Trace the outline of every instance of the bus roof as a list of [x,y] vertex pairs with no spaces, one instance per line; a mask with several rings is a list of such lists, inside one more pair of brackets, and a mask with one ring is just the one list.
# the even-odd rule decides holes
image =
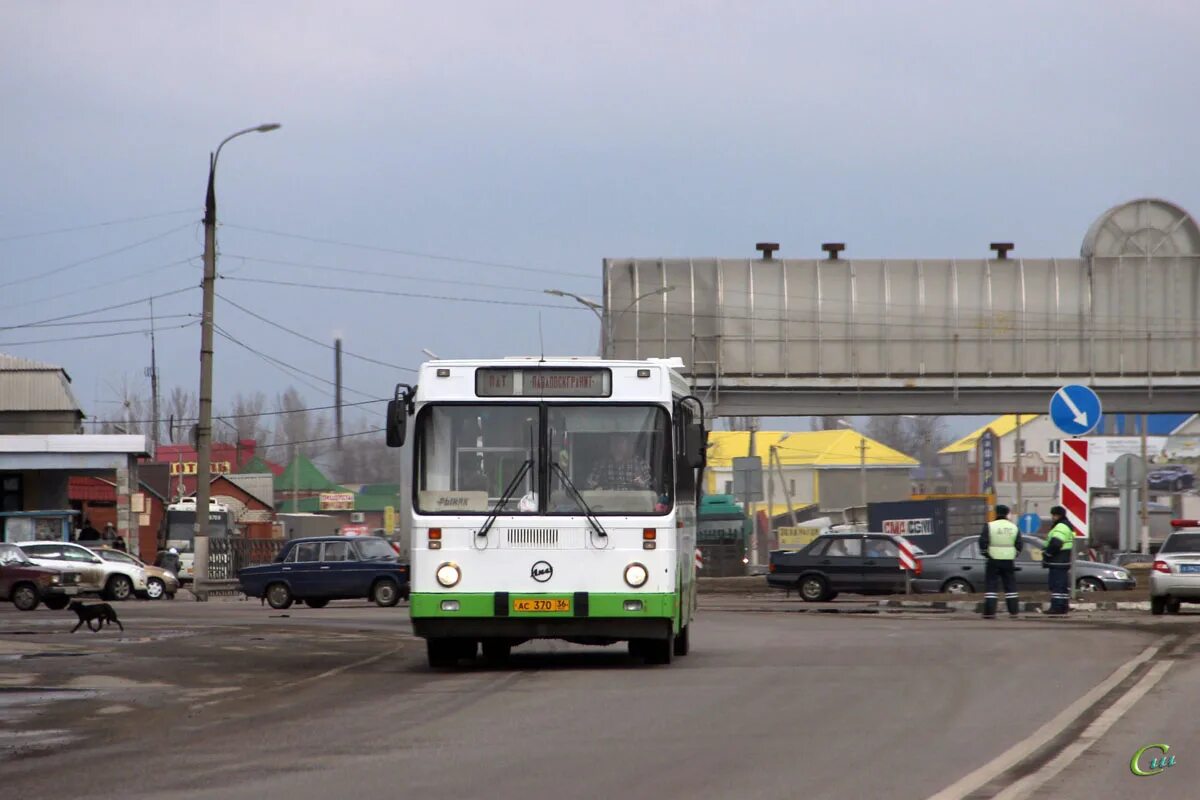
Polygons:
[[[528,402],[532,400],[558,400],[566,402],[670,402],[671,398],[691,394],[690,386],[680,371],[684,366],[682,359],[609,360],[587,356],[561,356],[549,357],[526,356],[484,359],[441,359],[424,362],[419,369],[416,402],[473,400],[477,398],[492,402]],[[573,391],[517,394],[509,387],[495,393],[483,393],[477,388],[476,371],[481,369],[504,370],[562,370],[566,371],[609,370],[613,380],[604,382],[611,393],[601,395],[595,383],[596,392]]]

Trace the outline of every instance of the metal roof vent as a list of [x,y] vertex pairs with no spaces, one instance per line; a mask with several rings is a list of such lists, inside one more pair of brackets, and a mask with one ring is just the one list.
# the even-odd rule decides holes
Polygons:
[[989,245],[990,249],[994,251],[998,260],[1007,260],[1009,252],[1014,249],[1014,244],[1010,242],[994,242]]
[[830,242],[821,244],[821,248],[827,255],[828,260],[839,260],[839,253],[845,250],[845,244],[838,242]]
[[773,260],[773,254],[780,249],[780,245],[778,243],[768,242],[761,242],[756,243],[755,247],[762,255],[762,260]]

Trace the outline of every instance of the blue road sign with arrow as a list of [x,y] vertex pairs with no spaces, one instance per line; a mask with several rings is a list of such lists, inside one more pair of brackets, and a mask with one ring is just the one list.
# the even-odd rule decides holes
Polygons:
[[1102,411],[1100,398],[1092,389],[1083,385],[1066,385],[1055,392],[1050,402],[1049,410],[1052,421],[1064,433],[1070,436],[1081,436],[1089,432],[1098,424]]
[[1033,534],[1039,531],[1041,524],[1041,518],[1035,513],[1027,513],[1020,516],[1018,522],[1019,531],[1023,534]]

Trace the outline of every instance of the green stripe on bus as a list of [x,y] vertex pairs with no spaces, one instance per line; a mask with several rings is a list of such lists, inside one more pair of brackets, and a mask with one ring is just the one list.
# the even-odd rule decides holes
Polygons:
[[[677,596],[672,593],[589,593],[588,598],[589,618],[670,618],[675,616],[677,611]],[[411,616],[415,618],[435,617],[439,618],[494,617],[494,593],[457,593],[447,592],[443,593],[413,593],[410,600]],[[570,612],[516,612],[512,610],[512,601],[516,598],[555,599],[563,598],[573,600],[573,594],[520,594],[510,593],[508,617],[519,618],[574,618],[574,606]],[[639,600],[643,603],[641,611],[626,611],[624,605],[626,600]],[[459,611],[442,611],[442,603],[447,600],[456,600],[459,604]]]

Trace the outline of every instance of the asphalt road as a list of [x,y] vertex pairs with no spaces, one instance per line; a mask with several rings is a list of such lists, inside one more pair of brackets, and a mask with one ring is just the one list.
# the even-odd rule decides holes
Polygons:
[[[617,647],[599,649],[535,642],[516,649],[510,669],[427,670],[422,641],[412,638],[405,611],[350,604],[277,613],[254,602],[167,602],[119,604],[126,633],[66,634],[74,620],[64,612],[0,610],[0,776],[6,797],[173,798],[522,798],[895,798],[1027,796],[1065,798],[1186,796],[1200,769],[1200,740],[1186,702],[1200,687],[1191,633],[1200,630],[1200,617],[1099,616],[1089,620],[982,620],[967,614],[801,614],[705,609],[694,627],[692,654],[668,667],[645,667]],[[1136,779],[1128,769],[1133,750],[1153,742],[1170,742],[1179,764],[1160,775]],[[1082,741],[1089,745],[1049,778],[1046,755]],[[1049,723],[1090,694],[1096,698],[1062,726]]]

